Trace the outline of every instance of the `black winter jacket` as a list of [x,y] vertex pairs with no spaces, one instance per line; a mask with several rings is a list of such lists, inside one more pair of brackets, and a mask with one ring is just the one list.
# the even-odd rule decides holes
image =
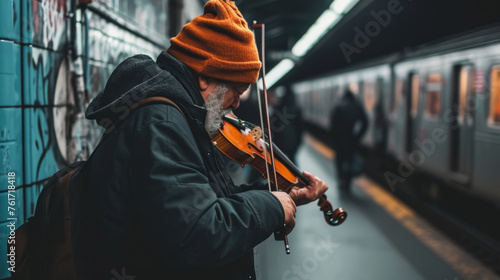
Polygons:
[[368,119],[364,107],[356,98],[352,92],[346,91],[341,101],[330,114],[330,136],[332,140],[332,145],[336,152],[351,155],[359,148],[359,144],[368,127]]
[[[278,199],[259,184],[236,186],[225,172],[220,152],[212,144],[203,126],[206,114],[202,97],[187,66],[163,51],[155,62],[145,55],[138,55],[127,59],[118,66],[109,78],[104,91],[93,100],[87,109],[86,116],[95,120],[107,129],[107,135],[95,151],[90,161],[89,201],[77,215],[84,221],[80,227],[73,229],[74,246],[77,271],[80,279],[245,279],[255,279],[252,248],[264,240],[284,222],[284,212]],[[144,105],[130,112],[130,106],[142,98],[159,95],[170,98],[181,108],[185,116],[173,106],[163,103]],[[118,127],[111,124],[117,118],[124,120]]]

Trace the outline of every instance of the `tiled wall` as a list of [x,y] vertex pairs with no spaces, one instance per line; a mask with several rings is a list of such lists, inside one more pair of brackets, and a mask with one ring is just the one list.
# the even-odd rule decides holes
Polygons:
[[[89,23],[86,27],[84,14],[77,15],[76,34],[72,35],[70,12],[72,0],[0,0],[0,241],[0,279],[8,277],[6,243],[9,234],[8,191],[8,172],[15,172],[17,228],[34,213],[36,201],[46,179],[56,171],[77,160],[86,159],[101,137],[100,127],[84,118],[85,107],[105,85],[107,79],[118,63],[129,56],[142,52],[155,59],[161,50],[168,47],[168,0],[95,0],[85,12]],[[85,69],[86,58],[87,53],[89,58],[89,67]],[[78,90],[77,85],[86,86],[86,91]],[[88,45],[85,41],[85,30],[88,30]],[[71,52],[76,44],[76,56]]]

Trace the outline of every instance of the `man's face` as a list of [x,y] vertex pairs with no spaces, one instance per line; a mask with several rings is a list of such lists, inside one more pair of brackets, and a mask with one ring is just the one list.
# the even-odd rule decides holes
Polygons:
[[[222,104],[222,110],[231,109],[235,109],[239,107],[240,97],[245,91],[249,89],[250,84],[240,83],[224,83],[227,87],[227,91],[224,96]],[[206,103],[209,96],[215,93],[215,90],[221,82],[213,79],[204,79],[200,81],[200,91]]]
[[235,83],[233,84],[227,84],[228,90],[224,98],[224,101],[222,105],[224,110],[229,108],[234,109],[238,108],[240,103],[240,97],[244,92],[248,90],[250,85],[248,84],[243,84]]
[[207,86],[205,90],[201,92],[205,102],[205,107],[207,111],[207,114],[205,122],[205,128],[211,137],[216,133],[217,133],[222,123],[222,117],[230,112],[239,106],[240,95],[249,88],[247,85],[234,84],[230,85],[222,83],[216,83],[215,87]]

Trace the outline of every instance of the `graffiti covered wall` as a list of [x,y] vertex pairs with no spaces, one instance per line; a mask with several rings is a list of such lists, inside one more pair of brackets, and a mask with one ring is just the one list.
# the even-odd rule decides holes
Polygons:
[[[87,6],[75,6],[73,0],[1,0],[0,5],[0,238],[0,279],[10,276],[5,242],[11,233],[8,225],[14,222],[17,229],[28,217],[33,215],[37,199],[44,183],[53,173],[77,160],[85,160],[94,149],[103,132],[95,123],[85,119],[84,112],[87,105],[104,87],[109,76],[115,67],[127,57],[140,53],[146,54],[155,59],[161,50],[168,47],[169,20],[168,15],[169,0],[95,0]],[[203,6],[200,0],[198,11]]]

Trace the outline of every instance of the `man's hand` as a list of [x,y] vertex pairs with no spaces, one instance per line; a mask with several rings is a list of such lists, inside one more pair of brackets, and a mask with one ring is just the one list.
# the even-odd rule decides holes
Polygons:
[[297,187],[299,186],[294,186],[289,192],[290,197],[291,197],[297,206],[309,203],[321,197],[325,193],[328,188],[325,182],[308,172],[303,171],[303,175],[308,179],[310,184],[302,188]]
[[284,210],[285,215],[285,219],[284,223],[285,223],[286,234],[289,234],[293,229],[295,225],[295,222],[296,206],[294,202],[290,196],[285,192],[275,191],[271,193],[276,196],[279,200],[281,203]]

